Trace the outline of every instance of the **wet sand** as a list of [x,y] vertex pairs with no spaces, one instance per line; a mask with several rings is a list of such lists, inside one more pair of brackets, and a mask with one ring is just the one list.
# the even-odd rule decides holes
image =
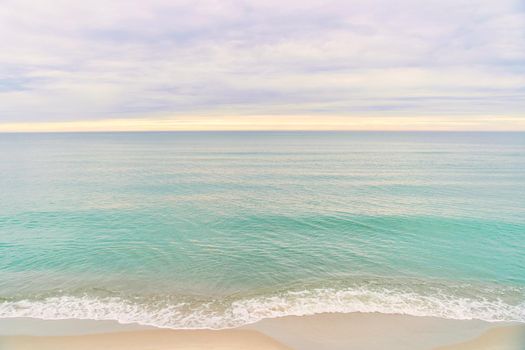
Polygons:
[[479,321],[468,321],[448,320],[430,317],[419,317],[396,315],[352,313],[354,314],[323,314],[308,316],[293,316],[263,320],[254,324],[234,329],[222,330],[179,330],[161,329],[138,325],[123,325],[110,321],[71,320],[49,321],[30,319],[0,319],[0,350],[85,350],[90,349],[127,350],[218,349],[229,349],[233,350],[248,349],[260,350],[287,349],[312,350],[324,349],[331,350],[347,349],[374,350],[386,349],[393,350],[409,349],[414,350],[525,350],[525,325],[496,324]]

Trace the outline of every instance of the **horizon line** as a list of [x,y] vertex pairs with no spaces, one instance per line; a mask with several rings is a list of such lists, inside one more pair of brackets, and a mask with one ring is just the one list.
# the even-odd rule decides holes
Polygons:
[[398,129],[394,130],[384,129],[346,129],[348,130],[310,129],[306,130],[300,129],[288,129],[284,130],[270,129],[247,130],[235,129],[229,130],[225,129],[219,130],[87,130],[43,131],[4,131],[0,130],[0,134],[80,134],[113,133],[200,133],[281,133],[317,133],[321,132],[332,133],[350,133],[354,132],[377,133],[525,133],[525,130],[440,130],[420,129],[416,130],[412,129]]
[[34,122],[8,122],[0,123],[0,133],[83,132],[160,132],[183,131],[485,131],[489,132],[494,131],[508,132],[517,131],[525,131],[525,118],[518,116],[373,116],[284,115],[199,116],[187,116],[119,118],[93,120]]

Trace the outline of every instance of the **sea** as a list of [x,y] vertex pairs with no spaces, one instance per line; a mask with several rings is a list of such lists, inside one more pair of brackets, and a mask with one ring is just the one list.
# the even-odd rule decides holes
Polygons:
[[497,322],[525,322],[525,133],[515,132],[161,132],[109,133],[30,133],[0,134],[0,318],[80,319],[109,320],[178,329],[224,329],[253,323],[265,318],[333,312],[369,312]]

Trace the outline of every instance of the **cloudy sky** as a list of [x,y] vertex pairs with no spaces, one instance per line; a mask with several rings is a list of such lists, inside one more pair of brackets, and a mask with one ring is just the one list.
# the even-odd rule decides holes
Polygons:
[[103,0],[78,1],[64,0],[0,0],[0,131],[41,130],[270,129],[385,129],[525,130],[525,0],[348,0],[344,1],[274,0],[233,1]]

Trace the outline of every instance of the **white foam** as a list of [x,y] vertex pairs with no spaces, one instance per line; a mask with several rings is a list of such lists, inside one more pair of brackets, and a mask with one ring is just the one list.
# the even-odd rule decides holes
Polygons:
[[506,321],[525,322],[525,303],[510,304],[498,299],[489,300],[485,298],[474,299],[443,294],[422,295],[417,293],[383,289],[372,290],[363,287],[342,289],[321,288],[303,291],[290,291],[274,295],[240,299],[231,301],[218,300],[201,303],[184,301],[168,304],[144,304],[116,298],[101,298],[64,296],[35,300],[6,301],[0,304],[0,318],[27,317],[45,319],[74,319],[115,320],[121,323],[135,323],[159,327],[179,329],[218,329],[235,327],[256,322],[262,319],[292,315],[299,316],[329,312],[350,313],[355,312],[395,314],[401,314],[417,316],[430,316],[461,320],[476,319],[491,322]]

